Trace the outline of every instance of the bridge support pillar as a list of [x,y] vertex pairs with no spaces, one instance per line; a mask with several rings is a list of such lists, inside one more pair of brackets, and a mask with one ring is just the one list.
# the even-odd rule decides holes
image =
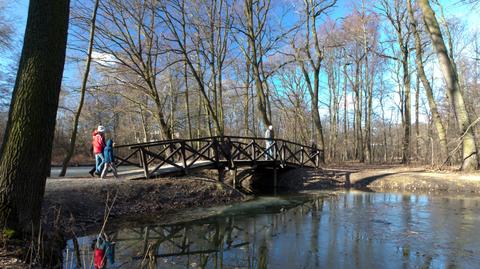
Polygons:
[[350,188],[351,187],[350,176],[350,172],[346,172],[345,175],[345,186],[346,188]]
[[274,193],[276,196],[277,188],[277,167],[275,166],[273,170],[274,170],[274,187],[273,185],[274,189]]
[[233,181],[232,185],[233,189],[236,189],[236,184],[237,170],[235,167],[233,170],[234,175],[233,176]]

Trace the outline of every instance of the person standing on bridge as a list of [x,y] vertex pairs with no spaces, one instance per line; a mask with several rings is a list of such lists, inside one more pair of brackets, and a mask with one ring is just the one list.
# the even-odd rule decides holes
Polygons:
[[[95,174],[99,176],[101,175],[102,170],[102,166],[104,159],[103,151],[105,147],[105,138],[104,134],[105,130],[105,126],[99,125],[97,129],[92,134],[92,141],[93,151],[95,158]],[[93,173],[90,172],[90,173],[93,177]]]
[[266,160],[271,159],[273,159],[273,147],[272,147],[274,139],[274,135],[273,126],[271,125],[270,124],[265,132],[266,144],[266,153],[265,158]]

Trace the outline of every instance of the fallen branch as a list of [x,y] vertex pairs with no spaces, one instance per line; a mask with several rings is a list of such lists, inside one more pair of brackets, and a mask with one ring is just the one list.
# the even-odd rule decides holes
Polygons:
[[457,145],[454,150],[450,152],[446,159],[440,167],[440,170],[442,170],[445,165],[449,162],[451,158],[460,148],[460,147],[463,143],[463,139],[469,130],[479,122],[480,122],[480,117],[479,117],[469,125],[463,134],[456,140],[454,141],[460,141],[456,143],[458,144]]

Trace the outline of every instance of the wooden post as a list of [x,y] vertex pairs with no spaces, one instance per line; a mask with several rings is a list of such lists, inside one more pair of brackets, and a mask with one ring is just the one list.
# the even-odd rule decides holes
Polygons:
[[276,163],[277,157],[277,141],[274,140],[271,146],[272,147],[273,147],[272,153],[273,155],[272,157],[274,161],[274,165]]
[[274,166],[274,195],[278,194],[277,193],[277,168],[278,167]]
[[211,154],[213,142],[214,141],[210,142],[211,141],[207,142],[210,143],[210,146],[208,146],[207,155],[208,158],[211,158],[212,156],[212,152]]
[[234,172],[233,179],[233,189],[236,189],[236,184],[237,170],[235,167],[233,171]]
[[141,161],[143,164],[145,178],[147,179],[149,178],[149,174],[147,158],[145,151],[143,147],[140,148],[141,156]]
[[350,172],[346,172],[345,175],[345,186],[346,188],[350,188],[351,187],[350,176]]
[[219,148],[219,144],[216,138],[213,139],[213,143],[214,157],[217,168],[220,167],[220,161]]
[[139,165],[139,166],[143,168],[144,166],[144,164],[141,150],[139,148],[137,152],[138,153]]
[[304,161],[304,148],[305,147],[301,146],[301,150],[300,154],[301,152],[300,161],[301,162],[300,166],[303,167]]
[[256,160],[256,144],[255,140],[252,140],[252,158],[255,164]]
[[181,150],[181,154],[183,166],[184,174],[188,174],[187,162],[186,161],[187,157],[186,156],[185,145],[185,141],[181,141],[180,144]]

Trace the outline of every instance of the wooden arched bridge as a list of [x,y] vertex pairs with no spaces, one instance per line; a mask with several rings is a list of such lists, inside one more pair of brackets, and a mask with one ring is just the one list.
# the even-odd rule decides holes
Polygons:
[[226,168],[233,169],[244,166],[271,168],[303,167],[320,168],[320,158],[324,153],[317,148],[281,139],[268,140],[264,138],[233,136],[216,136],[191,139],[177,139],[115,146],[115,152],[118,166],[130,165],[140,168],[144,178],[156,177],[165,174],[182,172],[187,175],[191,170],[200,168],[221,169]]

